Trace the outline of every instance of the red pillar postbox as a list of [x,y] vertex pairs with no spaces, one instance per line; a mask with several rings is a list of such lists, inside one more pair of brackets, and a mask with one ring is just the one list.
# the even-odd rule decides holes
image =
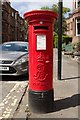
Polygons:
[[29,106],[32,112],[42,113],[46,113],[51,111],[53,104],[54,99],[53,79],[53,20],[57,18],[57,14],[51,11],[41,10],[35,10],[33,11],[27,12],[24,14],[24,18],[27,20],[28,20],[29,28],[28,27],[29,39],[29,89],[28,98]]

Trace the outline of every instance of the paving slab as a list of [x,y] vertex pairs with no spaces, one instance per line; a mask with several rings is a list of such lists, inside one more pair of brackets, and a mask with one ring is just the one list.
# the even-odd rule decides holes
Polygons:
[[79,108],[80,104],[79,99],[80,95],[78,85],[79,80],[78,75],[79,77],[78,70],[79,65],[78,63],[74,61],[69,58],[67,58],[64,56],[62,56],[62,80],[58,80],[57,73],[58,66],[57,63],[58,62],[57,55],[57,50],[54,50],[54,55],[53,60],[54,58],[53,65],[54,70],[53,73],[53,79],[54,95],[54,108],[53,112],[45,114],[41,114],[33,113],[31,111],[31,116],[28,118],[47,118],[45,119],[50,118],[78,118],[79,116]]
[[79,113],[80,111],[79,107],[80,109],[80,96],[79,83],[80,85],[79,78],[79,71],[78,71],[80,64],[76,64],[78,63],[70,59],[65,57],[66,56],[62,56],[62,80],[58,80],[57,73],[57,69],[58,69],[57,65],[58,61],[57,56],[57,50],[54,50],[54,54],[53,59],[54,59],[53,64],[54,62],[53,66],[54,70],[53,68],[53,80],[54,96],[54,102],[53,111],[50,113],[43,114],[39,114],[31,112],[30,108],[29,110],[28,101],[28,91],[26,91],[26,93],[23,99],[19,109],[15,115],[14,118],[23,118],[27,120],[31,119],[34,120],[39,119],[43,120],[45,118],[50,120],[50,118],[71,118],[76,119],[74,118],[78,119],[80,117]]

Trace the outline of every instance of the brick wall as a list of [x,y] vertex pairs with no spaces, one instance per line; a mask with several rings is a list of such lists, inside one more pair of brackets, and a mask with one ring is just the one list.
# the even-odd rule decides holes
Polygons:
[[24,22],[25,22],[23,18],[19,16],[19,15],[18,11],[17,11],[11,7],[10,3],[8,2],[3,2],[2,7],[2,42],[11,41],[17,41],[15,40],[20,41],[25,41],[25,37],[26,31]]

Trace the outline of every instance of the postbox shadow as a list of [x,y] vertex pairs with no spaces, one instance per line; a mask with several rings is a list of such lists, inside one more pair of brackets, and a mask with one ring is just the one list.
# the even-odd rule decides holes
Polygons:
[[76,79],[80,79],[80,76],[77,76],[73,77],[68,77],[60,79],[62,80],[68,80],[73,79],[71,80]]
[[0,81],[28,81],[29,80],[29,76],[27,75],[22,75],[20,76],[0,76]]
[[75,107],[80,105],[80,94],[76,94],[70,97],[64,98],[65,99],[55,100],[54,103],[53,110],[54,112],[59,111],[65,109],[67,109],[71,107]]

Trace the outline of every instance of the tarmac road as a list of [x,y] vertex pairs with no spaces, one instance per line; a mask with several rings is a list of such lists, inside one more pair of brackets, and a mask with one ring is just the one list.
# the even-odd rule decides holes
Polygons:
[[2,90],[2,98],[3,100],[6,96],[16,84],[21,82],[22,81],[27,81],[28,80],[28,76],[26,75],[22,76],[2,76],[2,80],[0,80],[0,81],[2,88],[1,86]]
[[11,116],[17,108],[18,105],[21,99],[23,94],[24,94],[25,89],[28,83],[28,77],[26,76],[14,77],[8,76],[4,76],[3,76],[1,81],[0,79],[0,118],[6,118]]

